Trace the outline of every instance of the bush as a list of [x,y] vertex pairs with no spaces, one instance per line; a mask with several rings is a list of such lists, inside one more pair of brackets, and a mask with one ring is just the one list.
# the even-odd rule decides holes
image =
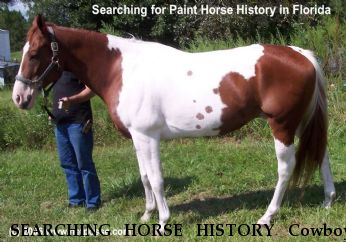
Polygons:
[[346,47],[346,23],[339,20],[336,16],[336,18],[329,17],[331,18],[325,18],[323,22],[318,26],[308,29],[301,26],[297,26],[296,30],[290,38],[290,44],[313,50],[320,59],[322,63],[322,68],[327,75],[338,76],[345,78],[346,76],[345,45]]
[[[36,106],[32,112],[28,112],[17,109],[14,106],[11,102],[5,104],[1,103],[0,112],[0,150],[13,149],[18,147],[22,147],[28,149],[36,149],[41,148],[46,145],[52,143],[52,136],[48,134],[53,133],[52,128],[48,123],[48,120],[46,115]],[[8,90],[5,90],[0,93],[7,95]],[[13,105],[12,107],[9,105]]]
[[[25,149],[39,149],[45,147],[51,147],[55,146],[54,126],[48,122],[48,117],[44,110],[41,107],[42,100],[39,96],[32,111],[25,111],[17,109],[12,102],[11,97],[11,90],[0,90],[0,150],[7,150],[21,147]],[[100,98],[96,97],[92,99],[92,105],[94,120],[93,128],[94,130],[94,139],[95,145],[110,145],[117,141],[121,141],[122,139],[114,127],[105,106],[102,102]]]
[[[103,31],[110,33],[117,33],[124,36],[128,33],[132,34],[137,38],[145,40],[158,41],[162,43],[182,48],[188,46],[197,38],[202,38],[210,40],[219,40],[221,39],[234,40],[238,38],[247,39],[255,39],[258,34],[265,40],[282,37],[287,38],[295,32],[297,25],[302,25],[306,29],[320,25],[324,18],[320,15],[305,15],[295,14],[284,15],[276,14],[272,17],[264,15],[228,14],[224,15],[218,14],[188,14],[184,15],[175,13],[171,14],[166,13],[161,15],[155,15],[149,14],[145,17],[138,15],[114,15],[112,21],[106,20],[103,24]],[[210,7],[233,7],[235,10],[237,4],[245,4],[248,6],[274,6],[279,7],[279,5],[291,8],[292,4],[301,4],[308,7],[314,6],[316,4],[320,6],[323,4],[331,7],[333,17],[345,18],[345,11],[342,11],[343,5],[342,0],[325,0],[305,1],[299,0],[293,1],[289,0],[281,1],[266,0],[256,1],[224,0],[204,0],[200,1],[178,0],[173,3],[179,6],[184,6],[191,7],[196,5],[198,10],[203,5],[207,5]],[[121,4],[132,4],[136,6],[143,6],[148,7],[153,4],[157,6],[166,7],[172,3],[168,3],[161,0],[136,0],[134,1],[122,1]],[[116,30],[110,32],[111,29]]]

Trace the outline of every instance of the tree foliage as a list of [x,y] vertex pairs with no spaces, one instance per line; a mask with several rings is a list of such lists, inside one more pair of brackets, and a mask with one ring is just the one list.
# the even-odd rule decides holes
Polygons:
[[[88,0],[77,0],[73,1],[69,0],[38,0],[29,5],[29,20],[31,21],[37,14],[41,14],[48,20],[57,24],[70,27],[83,28],[91,30],[98,30],[101,26],[103,22],[110,22],[112,18],[109,16],[93,15],[91,10],[94,3],[94,1]],[[111,6],[113,1],[111,0],[101,0],[96,2],[100,4]],[[32,3],[32,0],[23,0],[23,2]]]
[[[151,5],[162,6],[168,7],[169,3],[179,6],[192,6],[196,5],[198,8],[202,5],[226,7],[234,7],[238,4],[245,4],[249,6],[292,6],[292,4],[301,4],[305,6],[323,5],[332,7],[333,15],[338,15],[342,20],[346,12],[345,6],[341,0],[311,0],[307,1],[299,0],[285,0],[281,1],[275,0],[250,0],[246,1],[240,0],[175,0],[171,1],[157,0],[124,0],[120,1],[106,0],[95,1],[87,0],[39,0],[31,4],[29,14],[31,20],[36,14],[41,13],[49,20],[61,25],[116,33],[125,36],[129,33],[140,39],[157,41],[175,46],[183,47],[189,45],[195,38],[202,38],[210,40],[221,39],[234,39],[238,38],[249,39],[258,39],[257,36],[261,36],[264,41],[273,38],[287,38],[302,25],[306,28],[317,26],[322,19],[321,15],[281,15],[277,14],[272,17],[264,15],[239,15],[235,14],[229,15],[203,15],[199,14],[195,15],[188,15],[170,14],[158,15],[152,14],[148,10],[148,15],[144,17],[138,14],[136,15],[93,15],[92,10],[93,3],[105,7],[116,7],[125,5],[130,6],[137,6],[150,8]],[[28,3],[32,0],[21,0]]]
[[[264,15],[222,15],[218,14],[212,15],[190,15],[166,14],[164,15],[149,15],[143,18],[139,15],[117,15],[113,16],[113,22],[104,22],[104,29],[109,30],[114,29],[117,33],[129,32],[140,38],[147,40],[154,40],[178,46],[187,46],[193,39],[202,38],[210,40],[221,39],[233,39],[239,37],[245,39],[256,39],[257,35],[265,39],[282,37],[286,38],[295,30],[297,26],[303,25],[307,28],[315,26],[319,24],[321,20],[321,15],[281,15],[277,14],[272,17]],[[138,0],[132,1],[128,0],[126,1],[121,1],[121,5],[149,6],[153,4],[157,6],[164,6],[168,7],[169,4],[174,4],[178,6],[192,6],[197,5],[198,9],[202,5],[226,7],[231,7],[235,8],[237,4],[245,4],[248,6],[252,6],[256,5],[265,7],[268,6],[292,6],[292,4],[301,4],[305,6],[310,6],[319,5],[332,6],[332,9],[337,10],[344,7],[340,0],[317,0],[313,1],[293,0],[286,0],[282,1],[272,0],[250,0],[246,1],[240,0],[204,0],[200,1],[190,0],[177,0],[168,2],[160,0]],[[346,11],[339,10],[339,13],[345,14]],[[339,3],[340,6],[333,6]],[[335,10],[332,14],[337,14]]]
[[25,42],[25,37],[27,29],[27,23],[25,19],[21,14],[20,12],[14,11],[9,11],[7,5],[0,8],[0,29],[4,29],[9,30],[10,34],[10,39],[11,51],[16,51],[20,50],[23,46]]

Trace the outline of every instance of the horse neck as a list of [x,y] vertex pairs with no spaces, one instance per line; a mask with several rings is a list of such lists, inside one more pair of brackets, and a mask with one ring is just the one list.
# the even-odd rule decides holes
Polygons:
[[86,84],[89,88],[106,101],[111,98],[109,92],[121,84],[121,67],[122,55],[118,49],[113,49],[108,47],[108,39],[106,35],[99,33],[88,31],[57,27],[55,30],[60,47],[61,53],[61,57],[65,70],[72,72],[75,76]]

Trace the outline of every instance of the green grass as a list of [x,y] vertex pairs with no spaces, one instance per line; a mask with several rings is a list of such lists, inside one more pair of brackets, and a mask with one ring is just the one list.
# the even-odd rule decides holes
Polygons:
[[[263,214],[271,198],[276,181],[276,163],[272,141],[269,139],[255,140],[249,137],[237,142],[234,138],[222,138],[180,139],[162,143],[161,147],[165,182],[165,189],[171,211],[171,223],[183,224],[183,241],[196,240],[196,223],[205,223],[224,224],[228,223],[243,224],[253,224]],[[138,223],[144,208],[144,197],[134,152],[130,141],[122,140],[111,146],[96,147],[94,157],[101,183],[103,202],[102,208],[93,214],[87,214],[82,208],[74,209],[66,209],[67,197],[65,180],[54,149],[27,151],[19,149],[13,152],[3,152],[0,157],[0,238],[7,240],[11,224],[27,223],[32,225],[48,223],[54,224],[65,223],[110,224],[112,228],[122,229],[126,223]],[[346,140],[331,140],[330,147],[333,173],[338,194],[336,203],[331,210],[325,210],[320,207],[323,197],[323,187],[318,176],[314,177],[312,184],[306,188],[304,196],[300,199],[299,191],[289,192],[278,215],[274,220],[273,237],[265,240],[276,241],[291,241],[295,238],[288,235],[288,227],[295,222],[307,227],[320,226],[325,223],[332,227],[345,227],[346,217],[344,212],[346,208],[345,181],[346,168],[344,162],[345,147]],[[127,237],[101,237],[110,241],[129,238]],[[142,238],[131,238],[137,241],[157,240],[150,237]],[[314,238],[298,237],[298,241],[309,241]],[[236,241],[245,241],[250,238],[237,236]],[[62,237],[54,239],[69,241],[72,237]],[[225,242],[229,237],[223,236],[217,239]],[[156,213],[150,223],[157,223]],[[36,239],[40,241],[48,241],[46,237]],[[175,238],[164,238],[163,241],[171,241]],[[83,242],[85,238],[76,238]]]

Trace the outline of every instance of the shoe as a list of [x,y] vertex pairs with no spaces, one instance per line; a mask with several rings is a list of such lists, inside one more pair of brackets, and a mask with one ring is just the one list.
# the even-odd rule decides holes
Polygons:
[[95,206],[93,207],[86,207],[86,212],[91,213],[95,212],[101,207],[99,206]]
[[78,208],[83,207],[86,205],[84,203],[78,204],[73,204],[69,203],[68,206],[68,208]]

